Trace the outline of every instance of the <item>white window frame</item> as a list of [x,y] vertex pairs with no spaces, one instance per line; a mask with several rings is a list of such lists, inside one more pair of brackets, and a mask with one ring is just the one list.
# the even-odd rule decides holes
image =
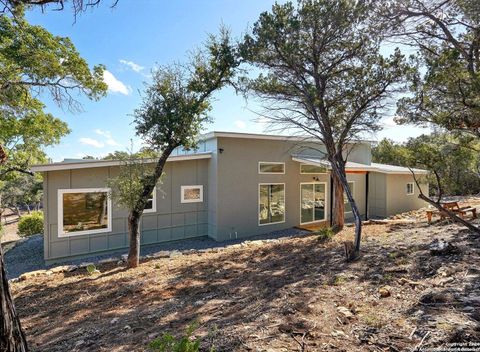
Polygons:
[[[326,175],[328,171],[326,167],[319,165],[314,165],[302,163],[300,163],[299,170],[300,174],[305,175]],[[303,165],[316,166],[320,167],[324,167],[325,168],[325,172],[320,173],[302,172],[302,167]]]
[[[105,233],[112,231],[112,205],[111,188],[78,188],[76,189],[58,189],[57,195],[58,207],[58,237],[69,237],[92,234]],[[70,232],[64,232],[63,215],[63,195],[70,193],[107,193],[107,228],[90,230]]]
[[[265,226],[284,223],[286,222],[286,214],[287,216],[286,207],[286,187],[285,183],[276,183],[269,182],[265,183],[259,183],[258,186],[257,208],[257,216],[258,226]],[[283,185],[284,189],[284,198],[285,206],[284,217],[283,221],[267,223],[261,224],[259,215],[260,211],[260,187],[263,185]]]
[[[180,197],[181,203],[199,203],[203,202],[203,185],[183,185],[185,186],[181,186],[181,193]],[[197,187],[200,191],[200,198],[198,199],[189,199],[191,200],[185,199],[185,190],[192,189],[196,189]]]
[[[328,202],[328,191],[327,182],[302,182],[299,189],[300,193],[300,202],[299,206],[300,214],[300,225],[310,224],[327,220]],[[308,222],[301,222],[302,220],[302,194],[301,189],[302,191],[302,185],[306,185],[304,184],[313,184],[311,185],[319,184],[323,184],[325,187],[325,203],[324,218],[319,220],[315,220]]]
[[148,199],[152,199],[152,209],[144,209],[143,213],[155,213],[157,210],[157,196],[156,192],[157,190],[156,186],[155,186],[152,192],[152,198],[150,198]]
[[[261,174],[272,174],[276,175],[285,174],[285,162],[273,162],[263,161],[259,161],[258,164],[258,173]],[[283,167],[283,172],[262,172],[260,167],[261,165],[262,164],[271,164],[282,165]]]
[[[414,195],[415,193],[415,186],[414,182],[407,182],[406,187],[406,195],[411,196],[409,195]],[[408,185],[411,184],[412,186],[412,192],[410,193],[408,193]]]
[[[354,193],[355,195],[355,187],[356,189],[355,181],[351,181],[347,180],[347,183],[351,183],[353,184],[352,193],[352,197],[355,198]],[[352,211],[344,211],[344,214],[351,214],[353,213],[353,209]],[[345,195],[343,195],[343,199],[345,199]],[[347,197],[347,201],[348,203],[348,199]]]

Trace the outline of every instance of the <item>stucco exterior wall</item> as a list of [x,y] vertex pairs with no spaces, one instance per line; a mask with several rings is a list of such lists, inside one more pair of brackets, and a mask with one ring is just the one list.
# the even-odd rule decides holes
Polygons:
[[[192,160],[167,163],[162,184],[157,187],[156,198],[158,210],[154,213],[146,213],[142,216],[141,225],[141,244],[147,244],[208,235],[209,174],[209,160]],[[80,235],[74,235],[67,237],[58,237],[58,189],[95,188],[105,188],[107,178],[115,176],[118,172],[118,167],[101,167],[84,169],[60,171],[50,171],[45,174],[44,182],[45,192],[45,228],[44,249],[45,259],[50,262],[89,254],[126,248],[128,244],[127,223],[127,211],[118,207],[113,200],[112,213],[112,231],[107,233]],[[202,203],[180,203],[181,194],[180,190],[182,185],[204,185],[204,198]]]
[[[418,198],[419,193],[420,193],[416,184],[414,184],[414,195],[407,195],[406,188],[406,184],[410,182],[414,182],[412,175],[396,175],[390,174],[386,176],[386,198],[387,212],[386,216],[394,215],[400,213],[421,208],[427,205],[425,202]],[[422,191],[426,194],[428,194],[428,184],[424,182],[425,183],[421,183]]]
[[387,186],[387,175],[385,174],[374,172],[370,172],[369,177],[369,214],[368,214],[370,218],[382,218],[387,216],[387,198],[386,194]]

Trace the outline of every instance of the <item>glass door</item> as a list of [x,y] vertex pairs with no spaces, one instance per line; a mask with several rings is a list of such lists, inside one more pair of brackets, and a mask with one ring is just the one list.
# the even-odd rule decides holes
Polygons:
[[312,222],[321,221],[326,219],[326,183],[301,183],[300,187],[301,199],[300,205],[301,207],[301,223],[303,224]]

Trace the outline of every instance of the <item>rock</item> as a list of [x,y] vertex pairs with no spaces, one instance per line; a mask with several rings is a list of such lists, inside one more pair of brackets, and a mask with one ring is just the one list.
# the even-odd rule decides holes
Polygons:
[[128,254],[123,254],[121,257],[121,259],[125,262],[126,262],[128,258]]
[[430,254],[434,256],[441,256],[446,255],[457,254],[461,251],[457,247],[452,244],[441,239],[442,240],[435,239],[429,246]]
[[29,279],[33,277],[41,276],[46,274],[46,270],[35,270],[37,271],[28,272],[20,275],[19,280],[22,281]]
[[85,344],[85,341],[83,340],[79,340],[75,342],[75,347],[78,347]]
[[339,306],[338,308],[337,306],[337,311],[345,318],[350,319],[354,317],[354,315],[349,308],[343,306]]
[[348,337],[343,331],[339,330],[333,330],[331,333],[332,336],[337,337]]
[[152,255],[155,258],[168,258],[170,256],[170,252],[168,251],[162,250],[164,251],[161,251],[157,252]]
[[68,272],[70,268],[70,266],[66,265],[62,265],[64,266],[58,266],[51,269],[49,270],[53,273],[57,273]]
[[115,258],[105,258],[107,259],[103,259],[98,262],[98,264],[107,264],[112,263],[118,260]]
[[179,257],[183,255],[180,251],[174,250],[175,251],[171,251],[169,257],[172,258]]
[[14,278],[7,281],[9,282],[7,283],[12,284],[20,281],[20,279],[18,278]]
[[94,266],[94,263],[92,262],[84,262],[78,265],[80,266],[77,267],[82,268],[87,268],[89,266]]
[[129,330],[132,328],[128,325],[126,325],[126,327],[125,325],[123,329],[125,330]]
[[438,303],[446,303],[455,301],[455,299],[452,293],[451,292],[443,291],[434,291],[430,290],[423,294],[422,295],[419,300],[420,302],[425,304]]
[[68,272],[72,272],[78,269],[78,266],[74,265],[70,265],[68,269],[67,270]]
[[120,318],[117,317],[113,318],[110,322],[111,324],[115,324],[120,320],[118,319]]
[[391,296],[391,288],[389,286],[386,286],[379,288],[378,291],[381,297],[384,298]]

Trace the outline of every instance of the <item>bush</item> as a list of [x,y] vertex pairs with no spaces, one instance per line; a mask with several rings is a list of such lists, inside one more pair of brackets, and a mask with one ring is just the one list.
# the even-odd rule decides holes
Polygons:
[[[197,324],[193,322],[187,329],[184,336],[176,338],[172,335],[168,333],[164,334],[161,338],[158,338],[152,341],[149,345],[150,350],[157,352],[198,352],[200,348],[201,339],[193,336],[194,331],[197,329]],[[214,352],[213,346],[209,351]]]
[[43,224],[44,224],[43,213],[36,211],[38,212],[33,212],[29,215],[25,215],[20,218],[18,226],[18,231],[19,235],[24,236],[29,236],[37,234],[43,234],[43,229],[44,231]]
[[335,234],[335,233],[332,228],[328,227],[327,228],[323,228],[315,232],[316,235],[318,235],[318,240],[321,241],[329,241]]

